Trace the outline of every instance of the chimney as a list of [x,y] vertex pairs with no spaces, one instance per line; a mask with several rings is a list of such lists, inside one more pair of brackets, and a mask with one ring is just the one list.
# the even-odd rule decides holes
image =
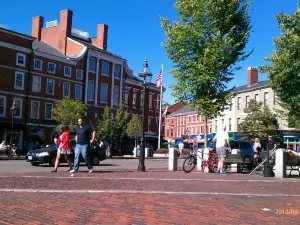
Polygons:
[[135,72],[131,69],[128,70],[132,73],[133,76],[134,73]]
[[247,85],[248,87],[258,83],[258,68],[256,67],[248,67],[248,83]]
[[41,41],[41,34],[43,26],[44,21],[44,17],[40,16],[39,16],[32,18],[32,37],[34,37],[39,41]]
[[59,38],[59,42],[58,47],[61,52],[65,54],[66,54],[67,48],[67,37],[71,36],[72,24],[72,19],[73,13],[71,10],[67,9],[60,11],[60,23],[59,27],[61,36]]
[[107,45],[108,29],[108,25],[104,24],[98,24],[97,27],[97,36],[94,40],[95,45],[100,48],[104,50],[107,50]]

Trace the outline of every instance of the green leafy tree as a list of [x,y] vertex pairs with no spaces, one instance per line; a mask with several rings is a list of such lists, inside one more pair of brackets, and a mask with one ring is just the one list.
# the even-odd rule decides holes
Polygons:
[[[177,82],[173,86],[174,91],[173,95],[184,102],[190,107],[194,109],[198,109],[200,114],[204,115],[207,127],[207,119],[211,119],[218,116],[223,108],[227,106],[232,97],[232,89],[228,89],[227,85],[233,78],[234,71],[241,68],[235,64],[247,58],[251,52],[247,54],[243,51],[249,39],[250,29],[250,21],[248,13],[249,3],[245,0],[177,0],[175,7],[180,15],[178,21],[174,21],[172,25],[168,18],[161,18],[162,26],[165,30],[167,37],[166,42],[163,44],[170,60],[174,62],[174,66],[171,71]],[[205,130],[207,135],[207,129]]]
[[127,135],[135,138],[135,144],[136,146],[136,141],[142,130],[142,122],[140,117],[136,115],[135,115],[133,116],[132,116],[128,124],[127,123],[127,127],[126,131]]
[[113,119],[113,139],[117,141],[119,141],[123,139],[126,134],[126,131],[127,125],[129,122],[131,118],[131,116],[125,109],[123,105],[124,104],[120,104],[116,111],[115,115]]
[[113,122],[111,118],[111,111],[109,107],[107,105],[104,110],[104,112],[102,116],[102,119],[99,119],[97,125],[96,133],[98,141],[99,140],[110,140],[111,137],[112,127]]
[[87,107],[80,101],[72,99],[65,98],[62,100],[58,101],[53,109],[53,118],[58,124],[57,128],[56,128],[60,133],[61,129],[61,126],[64,124],[69,126],[70,130],[74,130],[77,126],[78,125],[77,120],[82,116],[83,116],[87,109]]
[[281,30],[281,36],[273,39],[276,50],[273,51],[271,55],[263,60],[268,62],[268,65],[262,66],[260,68],[262,72],[267,72],[270,80],[272,89],[274,90],[278,97],[279,103],[286,112],[285,114],[289,122],[289,126],[290,126],[300,129],[300,113],[299,115],[300,107],[300,81],[299,77],[300,65],[300,51],[299,47],[300,43],[300,5],[298,2],[298,8],[292,15],[288,15],[282,12],[276,16],[278,26]]
[[245,133],[246,134],[245,138],[248,140],[253,140],[254,138],[258,138],[261,140],[267,140],[268,135],[272,135],[272,136],[276,137],[277,133],[276,134],[277,128],[276,124],[273,124],[273,119],[275,114],[267,107],[269,106],[263,106],[263,102],[258,102],[253,99],[249,101],[248,108],[245,108],[244,111],[247,115],[245,119],[240,123],[239,127],[240,131]]

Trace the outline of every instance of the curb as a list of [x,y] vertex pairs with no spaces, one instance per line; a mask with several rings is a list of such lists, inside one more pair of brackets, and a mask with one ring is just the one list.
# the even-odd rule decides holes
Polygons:
[[19,157],[0,157],[0,161],[3,160],[3,161],[6,160],[6,161],[11,160],[25,160],[25,157],[23,156]]
[[[121,157],[123,156],[118,157],[112,156],[114,157],[109,157],[105,159],[124,159],[128,160],[133,159],[139,159],[139,157]],[[161,159],[168,159],[168,157],[145,157],[145,160],[152,159],[152,160]]]

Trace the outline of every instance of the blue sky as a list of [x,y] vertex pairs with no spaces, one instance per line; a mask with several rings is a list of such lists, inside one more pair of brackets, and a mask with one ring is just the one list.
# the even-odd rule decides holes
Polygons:
[[[147,58],[151,70],[153,74],[152,82],[154,82],[160,70],[162,64],[164,64],[164,86],[168,89],[164,95],[164,100],[172,104],[175,100],[171,95],[172,90],[168,87],[176,81],[169,72],[172,66],[172,62],[168,59],[165,51],[161,44],[165,39],[164,31],[160,25],[159,16],[168,17],[171,19],[176,19],[177,13],[173,6],[175,0],[130,0],[126,1],[120,0],[87,0],[83,1],[65,0],[53,0],[43,3],[39,0],[32,0],[28,1],[18,1],[18,8],[15,1],[2,1],[1,6],[0,23],[9,29],[26,34],[31,34],[31,18],[38,15],[44,16],[46,21],[59,20],[59,11],[66,8],[73,10],[73,27],[84,30],[89,32],[90,37],[96,36],[96,24],[107,23],[109,27],[108,50],[127,59],[130,68],[134,70],[135,74],[142,70],[143,59]],[[272,38],[280,35],[280,31],[275,20],[275,15],[282,11],[290,14],[296,9],[298,0],[281,1],[277,0],[253,0],[250,11],[252,30],[251,37],[247,47],[248,50],[255,49],[254,53],[245,61],[241,63],[242,70],[236,72],[235,78],[230,85],[235,86],[246,84],[247,80],[247,67],[252,66],[260,66],[263,62],[263,58],[269,55],[274,48]],[[267,74],[259,74],[259,80],[267,79]]]

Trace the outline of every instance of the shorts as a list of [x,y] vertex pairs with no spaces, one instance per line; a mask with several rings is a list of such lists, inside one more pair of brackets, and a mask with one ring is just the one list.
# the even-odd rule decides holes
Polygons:
[[224,147],[217,147],[216,150],[218,157],[218,161],[223,162],[225,161],[226,155],[226,148]]
[[66,149],[62,150],[58,148],[57,153],[64,154],[72,154],[71,150],[70,149]]

